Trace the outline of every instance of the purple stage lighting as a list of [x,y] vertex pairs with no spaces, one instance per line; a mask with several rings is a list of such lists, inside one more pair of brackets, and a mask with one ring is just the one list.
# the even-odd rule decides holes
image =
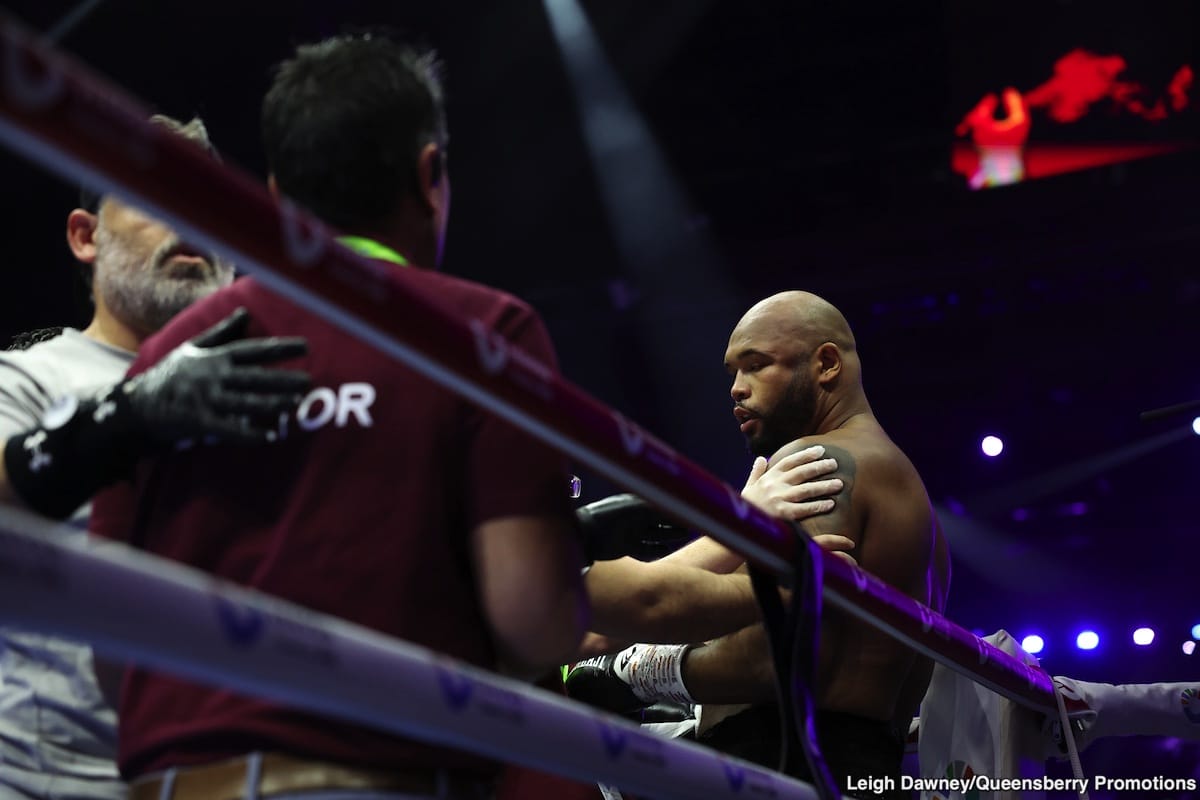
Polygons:
[[1189,640],[1183,643],[1182,648],[1182,652],[1187,655],[1192,655],[1196,648],[1196,642]]
[[1031,634],[1024,637],[1021,643],[1022,648],[1027,652],[1035,655],[1041,652],[1044,648],[1044,640],[1039,636],[1035,634]]
[[1060,507],[1060,513],[1064,516],[1084,516],[1088,511],[1088,506],[1086,502],[1082,501],[1076,501],[1064,505]]
[[1133,632],[1133,640],[1136,645],[1141,646],[1146,646],[1152,643],[1155,637],[1155,633],[1153,629],[1146,627],[1140,627]]
[[1192,422],[1192,429],[1195,434],[1200,435],[1200,417],[1195,417]]
[[1078,634],[1076,641],[1077,647],[1082,650],[1093,650],[1099,645],[1099,635],[1095,632],[1090,630],[1086,630]]
[[981,448],[984,454],[989,457],[996,457],[1003,451],[1004,445],[1002,440],[996,436],[988,435],[983,438],[981,442]]

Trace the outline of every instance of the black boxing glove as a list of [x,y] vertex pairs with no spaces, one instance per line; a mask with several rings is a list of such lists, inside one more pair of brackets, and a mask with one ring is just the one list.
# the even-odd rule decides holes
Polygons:
[[140,457],[166,449],[182,440],[214,436],[226,442],[251,443],[273,440],[281,414],[294,410],[311,381],[303,371],[272,369],[259,366],[302,356],[307,344],[300,338],[270,338],[235,341],[243,334],[249,315],[239,308],[226,319],[182,345],[144,373],[118,383],[96,399],[62,398],[44,413],[41,426],[11,437],[4,448],[4,464],[11,487],[29,507],[47,516],[64,519],[102,487],[129,476]]
[[646,545],[653,545],[688,538],[690,531],[666,518],[663,514],[635,494],[624,493],[610,496],[575,509],[583,536],[583,548],[588,561],[609,560],[635,554]]
[[565,692],[571,698],[592,706],[618,714],[630,714],[639,711],[651,703],[636,696],[628,683],[616,674],[617,653],[587,659],[571,666],[564,681]]

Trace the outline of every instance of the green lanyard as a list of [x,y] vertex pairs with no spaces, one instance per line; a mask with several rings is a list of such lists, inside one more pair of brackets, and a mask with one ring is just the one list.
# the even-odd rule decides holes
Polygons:
[[353,236],[342,236],[335,238],[339,243],[358,254],[366,257],[390,262],[402,266],[408,266],[408,262],[400,253],[381,243],[365,237]]

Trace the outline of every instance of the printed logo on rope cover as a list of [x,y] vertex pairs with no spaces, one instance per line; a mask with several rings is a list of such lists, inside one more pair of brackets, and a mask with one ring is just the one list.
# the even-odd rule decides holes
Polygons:
[[1196,724],[1200,724],[1200,688],[1186,688],[1181,693],[1181,703],[1183,711],[1189,722]]
[[736,793],[742,789],[745,783],[746,777],[746,769],[728,762],[722,761],[723,772],[730,788]]
[[625,749],[628,743],[628,735],[623,731],[610,726],[602,722],[597,722],[602,742],[606,753],[611,760],[617,759]]
[[297,267],[308,268],[314,266],[324,253],[326,248],[326,234],[321,225],[303,216],[303,212],[292,202],[286,198],[280,198],[279,205],[282,239],[288,257]]
[[18,49],[28,43],[25,37],[17,31],[11,29],[6,32],[13,39],[5,44],[2,58],[0,58],[0,70],[3,74],[3,84],[5,92],[15,104],[28,111],[39,112],[51,106],[62,97],[64,87],[63,75],[53,61],[41,61],[34,70],[22,57]]
[[488,375],[495,375],[502,371],[507,363],[508,359],[508,342],[501,336],[490,330],[479,319],[473,319],[468,323],[473,336],[480,365]]
[[745,520],[749,514],[749,502],[743,499],[740,495],[733,487],[727,485],[725,487],[731,503],[732,509],[739,519]]
[[215,602],[217,619],[226,639],[234,645],[245,647],[253,644],[260,639],[265,628],[265,621],[262,615],[255,609],[238,605],[217,596]]
[[434,666],[442,696],[447,706],[454,711],[460,711],[466,707],[474,692],[474,683],[470,678],[453,667],[439,664]]
[[612,415],[617,425],[622,443],[627,453],[632,456],[638,455],[644,446],[645,435],[641,428],[618,412],[614,411]]

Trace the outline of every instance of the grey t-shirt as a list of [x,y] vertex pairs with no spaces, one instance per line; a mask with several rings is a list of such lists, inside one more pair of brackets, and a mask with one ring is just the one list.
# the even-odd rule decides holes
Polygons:
[[[39,800],[118,800],[126,795],[116,771],[116,714],[98,690],[90,647],[66,640],[5,628],[0,630],[0,798],[35,798]],[[68,394],[94,396],[123,377],[135,354],[102,344],[70,328],[58,336],[18,352],[0,352],[0,443],[37,424],[43,412],[56,398]],[[72,519],[76,529],[68,535],[83,537],[89,509],[86,505]]]

